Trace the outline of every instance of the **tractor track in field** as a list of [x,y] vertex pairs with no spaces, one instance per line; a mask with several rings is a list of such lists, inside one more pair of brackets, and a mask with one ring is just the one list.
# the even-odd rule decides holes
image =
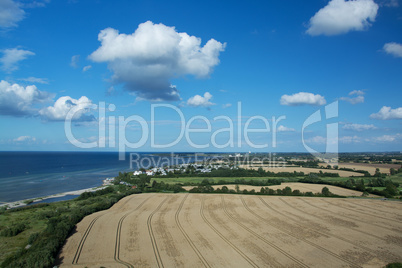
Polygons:
[[158,206],[149,216],[147,222],[148,232],[151,239],[152,246],[157,263],[158,267],[164,267],[163,262],[161,258],[156,239],[153,231],[152,224],[152,220],[153,216],[162,206],[169,198],[170,197],[166,197]]
[[[118,223],[116,234],[116,239],[115,248],[114,259],[115,261],[124,265],[127,267],[132,268],[134,268],[135,267],[131,264],[120,259],[120,250],[121,232],[122,226],[124,219],[132,213],[136,211],[140,208],[141,208],[143,204],[151,198],[152,197],[149,197],[142,202],[133,210],[127,213],[121,217]],[[124,204],[125,205],[127,202]]]
[[[378,227],[384,229],[390,230],[391,231],[395,231],[395,230],[390,228],[373,223],[365,221],[360,220],[346,215],[342,215],[342,217],[358,222]],[[331,214],[333,214],[333,212],[328,209],[327,209],[314,205],[307,201],[303,199],[297,198],[307,204],[320,210],[326,211],[327,212]],[[366,235],[374,237],[378,239],[384,240],[384,238],[367,232],[355,229],[354,230],[365,234]],[[324,201],[325,203],[327,202],[325,201]]]
[[[330,234],[330,233],[317,230],[319,228],[309,227],[311,229],[315,232],[324,236],[328,236],[333,237],[340,240],[360,248],[366,251],[368,251],[374,254],[377,254],[377,252],[356,242],[346,239],[340,236],[334,234]],[[259,197],[264,205],[266,206],[275,212],[297,223],[297,221],[275,209],[264,201],[261,197]],[[291,208],[307,214],[306,212],[291,205],[287,202],[281,199],[280,198],[281,201]],[[321,219],[321,218],[314,216],[317,218]],[[315,215],[310,215],[313,216]]]
[[245,230],[253,235],[259,239],[275,249],[293,261],[297,264],[302,267],[309,267],[309,266],[305,264],[300,260],[296,258],[271,242],[260,235],[243,224],[238,220],[231,215],[227,210],[223,195],[222,197],[221,195],[222,206],[224,211],[226,215]]
[[204,215],[204,204],[205,198],[203,198],[202,201],[200,211],[201,216],[207,225],[223,240],[239,254],[252,266],[255,267],[259,267],[256,263],[255,264],[251,258],[250,258],[243,252],[238,248],[228,239],[213,226]]
[[[361,267],[361,266],[344,258],[333,252],[306,239],[296,235],[277,225],[272,223],[259,215],[250,209],[245,202],[242,196],[240,196],[241,202],[242,200],[243,205],[246,209],[248,211],[261,220],[273,227],[294,238],[302,241],[336,258],[342,261],[347,263],[353,267]],[[263,200],[262,201],[265,203]]]
[[191,247],[205,267],[211,267],[208,262],[202,254],[197,248],[188,235],[182,226],[179,219],[179,215],[183,206],[183,205],[189,194],[186,194],[186,195],[181,202],[175,214],[175,218],[176,224],[179,228],[181,232]]
[[[339,207],[343,208],[343,209],[352,211],[366,215],[376,218],[384,219],[384,220],[388,221],[392,221],[398,223],[402,223],[402,221],[397,220],[380,216],[378,215],[374,215],[370,213],[365,212],[355,209],[348,207],[347,207],[340,205]],[[323,201],[328,204],[331,204],[325,200],[321,199]],[[357,205],[358,206],[366,207],[365,206],[357,204]],[[356,204],[354,204],[352,205],[356,205]]]
[[95,223],[103,214],[96,217],[91,221],[86,230],[84,233],[83,237],[81,239],[75,254],[73,259],[72,264],[78,264],[78,261],[82,251],[82,249],[89,234],[92,228]]

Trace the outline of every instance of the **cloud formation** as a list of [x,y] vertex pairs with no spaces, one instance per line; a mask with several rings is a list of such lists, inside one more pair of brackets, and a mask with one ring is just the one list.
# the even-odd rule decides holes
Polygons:
[[84,69],[81,71],[85,72],[91,69],[93,67],[90,65],[88,65],[82,68]]
[[362,95],[366,94],[361,90],[354,90],[349,93],[349,96],[353,96],[356,95],[356,97],[341,97],[340,100],[346,101],[352,104],[364,103],[364,96]]
[[206,92],[203,97],[199,95],[196,95],[188,99],[187,104],[188,105],[194,107],[209,107],[215,105],[215,103],[210,102],[210,99],[212,99],[212,95],[208,92]]
[[56,101],[53,106],[46,107],[39,110],[39,114],[46,120],[51,121],[64,121],[68,113],[73,107],[77,107],[77,111],[74,115],[72,119],[74,121],[93,121],[95,120],[94,116],[89,114],[89,110],[93,104],[92,101],[85,96],[83,96],[77,100],[72,98],[69,96],[63,96]]
[[31,83],[50,84],[49,83],[48,79],[44,78],[29,77],[27,78],[23,78],[19,79],[19,80]]
[[390,43],[386,43],[383,48],[386,53],[393,55],[393,56],[402,58],[402,45],[398,43],[392,42]]
[[32,142],[36,141],[36,138],[35,137],[27,136],[21,136],[12,140],[15,142]]
[[399,4],[398,0],[384,0],[380,2],[380,4],[385,6],[388,7],[398,7],[399,5]]
[[293,128],[289,128],[282,125],[280,125],[277,129],[278,132],[293,132],[296,130]]
[[70,66],[74,68],[77,68],[78,66],[79,61],[80,57],[80,55],[73,55],[71,58]]
[[36,54],[30,51],[16,48],[12,48],[14,49],[6,49],[2,50],[4,56],[0,58],[0,62],[2,65],[2,70],[9,72],[9,73],[18,69],[18,62],[19,62],[25,59],[29,56],[32,56]]
[[55,94],[38,90],[35,85],[30,85],[25,87],[18,84],[11,84],[3,80],[0,83],[0,115],[19,116],[40,116],[46,121],[63,121],[72,107],[77,107],[78,111],[74,114],[73,121],[85,122],[86,121],[92,121],[96,120],[90,111],[91,106],[93,105],[91,100],[84,96],[78,99],[74,99],[69,96],[60,97],[54,104],[55,105],[43,108],[37,107],[45,105],[45,103],[51,102]]
[[398,133],[394,135],[384,135],[379,137],[375,137],[374,136],[373,141],[380,142],[393,142],[402,138],[402,135]]
[[342,128],[342,129],[358,131],[371,130],[378,129],[372,124],[345,124]]
[[286,94],[281,97],[280,102],[281,105],[293,106],[308,105],[312,105],[316,106],[325,105],[326,101],[324,97],[318,94],[315,95],[311,93],[304,92],[300,92],[292,95],[286,95]]
[[325,7],[321,9],[310,19],[309,26],[306,33],[312,36],[323,35],[332,36],[346,33],[350,31],[362,31],[367,29],[371,26],[370,22],[374,22],[376,17],[379,6],[372,0],[352,0],[348,1],[342,0],[331,0]]
[[17,27],[17,23],[22,20],[25,16],[25,11],[21,8],[21,4],[18,2],[11,0],[1,0],[0,3],[0,27],[3,28],[8,28]]
[[108,28],[101,31],[98,36],[101,46],[88,57],[95,62],[107,62],[109,68],[113,73],[112,77],[115,82],[124,84],[125,88],[130,91],[135,93],[138,97],[143,99],[160,101],[161,100],[172,101],[180,99],[179,93],[175,87],[171,87],[171,79],[186,75],[193,75],[199,78],[208,77],[212,72],[214,67],[219,64],[219,56],[220,52],[224,51],[226,45],[211,38],[204,46],[201,46],[201,39],[197,37],[188,35],[187,33],[178,33],[174,27],[169,27],[162,24],[155,24],[150,21],[148,21],[139,25],[135,32],[131,34],[121,34],[116,30],[112,28]]
[[383,106],[378,113],[374,113],[370,115],[370,118],[382,120],[398,119],[402,119],[402,107],[400,107],[395,109],[391,109],[391,107],[385,106]]
[[339,142],[342,143],[346,144],[353,143],[359,143],[363,140],[361,138],[355,135],[353,136],[344,136],[339,138]]
[[34,115],[37,111],[34,107],[35,104],[50,101],[54,94],[38,90],[34,85],[27,86],[25,87],[18,84],[11,84],[6,81],[2,80],[0,83],[0,114],[3,115],[19,116],[30,115]]

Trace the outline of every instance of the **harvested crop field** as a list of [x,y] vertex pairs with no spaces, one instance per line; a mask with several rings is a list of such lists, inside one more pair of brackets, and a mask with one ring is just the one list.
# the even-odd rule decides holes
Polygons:
[[304,172],[304,174],[314,173],[318,173],[321,171],[324,173],[338,173],[341,177],[362,176],[364,175],[361,173],[349,171],[340,170],[324,169],[314,168],[294,167],[263,167],[259,166],[255,167],[251,166],[251,167],[246,165],[242,165],[239,167],[247,169],[257,169],[261,167],[264,171],[275,172],[273,173],[285,172],[289,172],[293,173],[294,171],[299,172]]
[[60,267],[214,267],[358,267],[381,267],[388,263],[402,261],[402,203],[397,202],[362,199],[337,199],[243,195],[191,194],[140,194],[124,198],[110,209],[87,216],[77,226],[76,232],[69,238],[60,253]]
[[[343,188],[335,186],[323,184],[318,184],[300,183],[294,182],[296,183],[281,183],[281,185],[263,186],[239,185],[239,190],[245,190],[249,191],[254,190],[258,193],[262,187],[267,187],[274,190],[281,189],[286,188],[284,187],[289,187],[293,190],[298,190],[304,193],[306,192],[321,193],[323,187],[327,187],[331,192],[337,195],[346,196],[351,196],[356,197],[362,195],[362,192]],[[236,185],[232,184],[228,185],[213,185],[213,189],[222,188],[222,186],[226,186],[230,189],[235,190]],[[194,186],[184,186],[183,188],[187,190],[194,188]],[[369,194],[368,197],[378,197],[377,195]]]
[[380,168],[379,169],[381,173],[389,174],[391,168],[398,169],[402,166],[398,164],[378,164],[358,163],[339,163],[339,168],[349,168],[357,170],[364,170],[368,171],[371,175],[375,175],[376,168]]

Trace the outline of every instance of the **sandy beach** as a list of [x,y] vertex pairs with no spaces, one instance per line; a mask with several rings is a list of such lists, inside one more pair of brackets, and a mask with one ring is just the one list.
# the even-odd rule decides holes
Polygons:
[[4,207],[5,206],[9,208],[14,208],[19,207],[26,206],[28,202],[32,201],[33,202],[29,204],[34,204],[37,202],[52,198],[56,198],[61,197],[68,195],[76,195],[77,197],[81,194],[85,192],[91,192],[99,190],[106,188],[106,186],[98,186],[100,187],[95,187],[78,190],[60,193],[43,197],[32,198],[28,199],[11,202],[6,203],[2,203],[1,202],[0,207]]

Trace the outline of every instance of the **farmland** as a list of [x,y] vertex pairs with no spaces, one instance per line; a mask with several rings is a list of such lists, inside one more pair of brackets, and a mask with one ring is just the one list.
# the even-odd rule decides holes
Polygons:
[[339,168],[345,168],[359,170],[364,170],[368,171],[371,175],[375,174],[377,167],[381,173],[389,174],[391,168],[397,169],[401,167],[401,165],[397,164],[378,164],[360,163],[340,163],[338,164]]
[[[296,183],[283,183],[280,185],[267,186],[272,190],[282,189],[289,186],[292,190],[299,190],[300,192],[304,192],[321,193],[323,187],[327,187],[331,193],[341,196],[348,196],[355,197],[363,195],[361,192],[347,189],[330,185],[322,184],[318,184],[300,183],[294,182]],[[239,189],[242,190],[246,189],[248,191],[255,190],[253,191],[259,192],[262,186],[239,185]],[[232,184],[231,185],[217,185],[211,186],[215,189],[225,186],[229,189],[235,190],[237,186]],[[193,186],[185,186],[182,188],[189,190],[193,188]],[[378,197],[378,196],[371,194],[367,197]],[[383,188],[382,186],[377,188]]]
[[360,173],[351,171],[337,170],[323,169],[315,168],[295,167],[270,167],[258,166],[254,167],[254,166],[250,167],[248,166],[242,165],[239,167],[244,168],[248,168],[257,169],[261,167],[263,168],[263,170],[276,173],[281,172],[291,172],[289,173],[298,172],[304,172],[304,174],[323,172],[332,173],[336,173],[340,175],[338,176],[344,177],[361,176],[364,174]]
[[388,263],[402,261],[402,237],[400,231],[402,227],[401,203],[366,199],[336,199],[247,195],[165,194],[152,193],[125,197],[111,208],[85,217],[77,226],[75,232],[69,237],[60,253],[59,260],[61,267],[184,267],[190,264],[195,267],[319,267],[330,267],[381,267]]

